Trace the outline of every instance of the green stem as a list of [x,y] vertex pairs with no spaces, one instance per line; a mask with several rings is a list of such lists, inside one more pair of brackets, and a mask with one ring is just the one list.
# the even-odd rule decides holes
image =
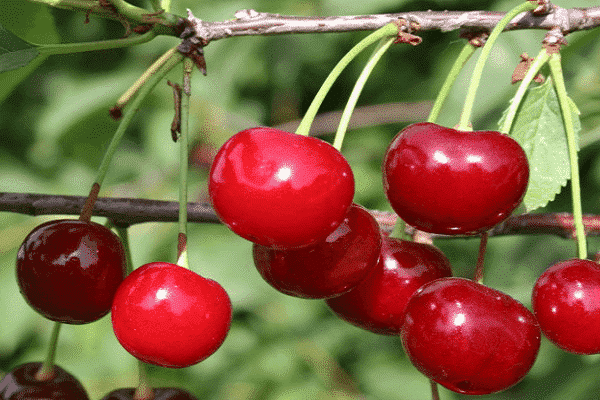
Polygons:
[[529,86],[543,65],[548,62],[550,57],[546,50],[542,49],[533,62],[522,80],[518,89],[511,101],[511,103],[505,119],[500,129],[500,132],[507,134],[509,133],[520,105]]
[[103,50],[128,47],[145,43],[156,37],[156,32],[150,31],[141,35],[134,35],[129,38],[100,41],[80,43],[59,44],[51,45],[36,45],[39,52],[43,55],[49,55],[66,54],[83,52]]
[[412,239],[408,233],[406,231],[406,224],[404,220],[402,220],[398,215],[396,222],[392,231],[389,236],[389,237],[394,238],[399,238],[397,239],[412,241]]
[[440,400],[438,388],[436,381],[430,380],[430,383],[432,395],[432,400]]
[[139,380],[138,385],[133,395],[133,400],[150,400],[154,399],[154,392],[152,387],[149,381],[149,378],[146,369],[146,364],[140,360],[138,360],[138,368]]
[[460,72],[469,59],[475,52],[477,48],[468,42],[463,48],[455,61],[440,90],[428,117],[427,122],[435,123],[440,113],[442,107],[450,91]]
[[113,156],[126,130],[142,102],[151,91],[174,66],[181,62],[184,56],[176,51],[165,63],[144,85],[139,91],[137,95],[132,102],[130,107],[126,110],[103,158],[100,165],[95,182],[101,185],[109,167]]
[[338,126],[333,145],[338,151],[340,150],[353,112],[359,97],[369,76],[380,59],[393,43],[395,39],[394,37],[380,39],[380,42],[363,69],[356,82],[344,110],[342,114],[340,122]]
[[465,102],[458,126],[458,130],[472,130],[470,123],[471,115],[475,100],[476,93],[481,79],[485,63],[489,57],[492,48],[496,40],[509,22],[520,13],[533,10],[538,6],[536,2],[528,1],[517,6],[507,13],[493,29],[483,48],[479,58],[475,66],[466,97]]
[[133,270],[133,266],[131,249],[129,239],[128,229],[126,227],[116,226],[115,228],[122,242],[125,252],[126,257],[127,265],[126,275],[129,275]]
[[580,184],[577,146],[572,115],[573,111],[570,102],[566,89],[562,70],[560,53],[556,52],[551,54],[549,62],[551,73],[558,96],[566,132],[570,161],[573,214],[579,259],[587,259],[587,248],[581,200],[581,188]]
[[35,375],[35,380],[40,381],[47,381],[53,378],[54,374],[54,363],[59,334],[62,323],[58,322],[54,322],[53,328],[46,358],[39,371]]
[[338,63],[332,70],[313,99],[306,113],[296,131],[296,133],[304,136],[308,136],[311,125],[316,115],[321,104],[335,81],[348,64],[361,52],[370,45],[387,36],[395,36],[399,33],[399,29],[397,25],[390,23],[372,33],[363,39],[350,50]]

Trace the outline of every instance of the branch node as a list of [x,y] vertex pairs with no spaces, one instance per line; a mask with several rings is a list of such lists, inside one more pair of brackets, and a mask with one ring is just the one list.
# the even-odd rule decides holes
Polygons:
[[461,38],[467,39],[468,41],[473,47],[480,48],[484,46],[491,32],[488,29],[471,27],[461,29],[459,36]]
[[[521,59],[519,63],[516,67],[512,75],[511,80],[511,84],[514,84],[518,82],[523,80],[532,63],[534,60],[534,58],[528,56],[525,52],[520,55]],[[538,83],[542,83],[545,81],[545,77],[539,72],[533,80]]]
[[547,34],[542,42],[544,47],[550,55],[551,54],[558,53],[563,45],[567,45],[568,43],[566,40],[562,31],[559,27],[553,27]]
[[415,28],[421,26],[416,22],[410,22],[403,18],[401,18],[393,22],[398,28],[399,32],[398,33],[397,38],[394,42],[394,44],[402,43],[406,43],[415,46],[422,42],[422,38],[411,33],[415,30]]

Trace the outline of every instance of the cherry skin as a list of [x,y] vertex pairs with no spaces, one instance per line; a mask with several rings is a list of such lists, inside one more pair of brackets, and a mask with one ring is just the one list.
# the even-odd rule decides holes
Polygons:
[[[153,391],[154,395],[153,400],[197,400],[197,398],[185,390],[178,388],[154,388]],[[105,396],[100,400],[133,400],[133,396],[135,392],[136,388],[122,388],[120,389],[116,389]]]
[[114,299],[111,316],[114,333],[121,344],[128,352],[144,362],[165,367],[178,368],[186,367],[200,362],[215,352],[224,341],[230,327],[232,311],[231,302],[225,290],[217,282],[203,277],[187,269],[174,264],[162,262],[153,262],[139,267],[128,276],[118,289]]
[[84,324],[98,320],[110,311],[114,294],[126,275],[126,261],[124,249],[119,238],[107,228],[97,223],[74,220],[55,220],[39,225],[25,238],[17,254],[16,270],[17,280],[22,294],[29,305],[49,320],[72,324]]
[[42,381],[35,380],[35,375],[42,366],[42,362],[33,362],[21,365],[6,375],[0,382],[0,400],[89,400],[88,396],[82,384],[72,375],[60,367],[53,365],[54,375],[50,380]]
[[526,192],[529,176],[529,168],[526,155],[520,145],[509,136],[493,131],[460,131],[425,122],[409,125],[394,138],[386,152],[383,164],[383,180],[385,193],[393,209],[407,223],[423,231],[442,234],[470,234],[486,231],[509,216],[521,202]]
[[300,249],[281,250],[253,244],[253,256],[255,265],[262,277],[272,286],[283,293],[296,297],[316,299],[321,299],[337,296],[351,289],[364,279],[371,269],[377,264],[381,246],[381,236],[378,223],[367,210],[357,205],[353,205],[343,221],[324,241]]
[[411,296],[424,284],[438,278],[447,277],[452,275],[450,262],[440,250],[431,245],[392,238],[385,236],[378,264],[362,282],[350,291],[340,296],[326,300],[327,304],[338,317],[358,327],[376,333],[386,335],[399,335],[404,319],[405,308]]
[[547,269],[536,281],[532,295],[532,306],[543,333],[549,340],[562,349],[571,353],[584,354],[595,354],[600,353],[600,265],[591,260],[571,259],[556,264]]
[[209,195],[215,211],[223,223],[240,236],[260,245],[285,249],[305,246],[323,240],[341,224],[352,203],[354,192],[354,177],[349,165],[341,153],[328,143],[313,137],[307,137],[267,127],[258,127],[241,131],[229,139],[219,150],[212,164],[209,179]]
[[520,303],[504,293],[467,279],[450,277],[438,279],[426,284],[417,291],[409,301],[401,334],[403,346],[413,365],[426,376],[452,391],[470,395],[480,395],[502,391],[518,383],[528,372],[536,359],[540,344],[541,331],[534,315]]

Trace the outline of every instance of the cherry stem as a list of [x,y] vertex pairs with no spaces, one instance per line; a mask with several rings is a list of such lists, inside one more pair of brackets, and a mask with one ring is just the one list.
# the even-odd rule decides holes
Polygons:
[[430,380],[430,383],[432,395],[432,400],[440,400],[439,392],[438,391],[438,387],[436,382],[432,380]]
[[508,12],[493,29],[483,48],[475,67],[470,82],[459,123],[457,127],[458,130],[472,130],[470,123],[472,110],[474,105],[476,93],[484,70],[485,63],[489,57],[492,48],[496,40],[512,19],[521,13],[533,10],[538,6],[536,2],[528,1],[519,5]]
[[126,271],[126,275],[128,275],[133,271],[133,267],[132,254],[129,239],[128,229],[126,227],[116,226],[115,228],[122,242],[125,252],[127,264]]
[[192,59],[186,58],[183,64],[183,95],[181,101],[181,130],[179,140],[180,144],[179,189],[180,189],[179,198],[179,229],[177,251],[177,265],[187,268],[189,268],[187,246],[187,198],[188,166],[189,148],[188,144],[189,128],[189,114],[191,91],[191,75],[194,65]]
[[93,211],[100,189],[100,183],[95,182],[92,187],[88,196],[85,202],[79,217],[79,220],[86,222],[90,222]]
[[393,23],[390,23],[375,31],[363,39],[352,48],[338,63],[332,70],[313,99],[308,109],[298,127],[296,133],[304,136],[308,136],[310,131],[310,127],[321,105],[332,86],[341,73],[351,61],[367,47],[383,38],[390,36],[395,37],[399,32],[399,26]]
[[35,375],[34,379],[41,382],[51,380],[54,376],[54,363],[59,334],[62,323],[58,322],[55,322],[53,328],[46,358],[44,362],[40,368]]
[[583,216],[581,200],[581,189],[579,173],[578,154],[578,149],[574,127],[573,115],[574,109],[566,90],[561,63],[561,57],[559,52],[555,52],[550,55],[549,64],[552,76],[557,93],[565,127],[570,160],[571,180],[571,186],[573,217],[575,229],[575,234],[577,242],[577,252],[580,259],[587,259],[587,247],[585,230],[583,222]]
[[395,38],[393,37],[386,38],[382,38],[360,74],[356,82],[346,105],[343,111],[336,133],[334,140],[333,145],[338,151],[340,150],[353,112],[356,106],[359,97],[369,76],[378,62],[384,54],[394,42]]
[[155,396],[152,386],[150,384],[148,375],[146,371],[146,364],[138,359],[138,366],[139,380],[138,385],[133,395],[133,400],[153,400]]
[[481,284],[483,283],[484,273],[484,262],[488,239],[488,232],[486,231],[480,235],[480,243],[478,255],[477,262],[474,274],[473,280]]
[[403,220],[398,216],[394,225],[392,232],[390,233],[389,237],[393,238],[397,238],[401,240],[407,240],[411,242],[412,238],[406,231],[406,222]]
[[463,48],[459,54],[445,80],[430,112],[427,122],[435,123],[441,111],[441,109],[450,91],[460,72],[470,58],[475,52],[477,48],[469,42],[463,47]]

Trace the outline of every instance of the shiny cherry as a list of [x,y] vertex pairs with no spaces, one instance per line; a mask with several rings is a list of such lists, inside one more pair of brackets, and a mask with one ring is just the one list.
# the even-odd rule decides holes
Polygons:
[[107,228],[97,223],[74,220],[55,220],[39,225],[25,238],[17,254],[16,270],[17,280],[22,294],[29,305],[46,318],[63,323],[82,324],[95,321],[107,314],[111,308],[113,296],[126,275],[126,261],[124,249],[119,238]]
[[128,276],[118,289],[113,302],[111,318],[114,332],[118,340],[127,351],[144,362],[165,367],[180,368],[196,364],[214,353],[224,341],[230,327],[232,311],[230,299],[222,286],[187,269],[174,264],[162,262],[153,262],[139,267]]
[[385,236],[378,264],[364,280],[350,291],[340,296],[326,300],[327,304],[338,317],[356,326],[379,334],[390,335],[399,335],[404,319],[405,308],[411,296],[424,284],[438,278],[447,277],[452,275],[450,262],[444,254],[434,246],[421,243],[406,241]]
[[381,236],[378,223],[367,210],[357,205],[353,205],[343,221],[325,240],[309,246],[297,249],[281,250],[254,244],[253,255],[255,265],[262,277],[274,288],[288,295],[304,298],[321,299],[337,296],[351,289],[364,279],[371,269],[377,264],[381,246]]
[[[153,391],[154,395],[153,400],[197,400],[197,398],[185,390],[178,388],[154,388]],[[136,388],[122,388],[120,389],[116,389],[105,396],[100,400],[133,400],[133,396],[135,392]]]
[[383,164],[383,180],[385,193],[394,211],[407,223],[424,231],[443,234],[469,234],[486,231],[509,216],[521,202],[526,192],[529,176],[529,168],[526,155],[520,145],[509,136],[493,131],[460,131],[430,123],[416,123],[405,128],[394,138],[386,152]]
[[417,369],[432,380],[455,392],[472,395],[482,395],[501,391],[518,383],[528,372],[536,359],[540,344],[541,331],[534,315],[520,303],[502,292],[463,278],[441,278],[426,284],[417,291],[409,301],[401,334],[402,342],[407,355]]
[[60,367],[55,365],[53,366],[54,374],[50,380],[41,381],[35,380],[35,375],[42,366],[42,362],[32,362],[21,365],[6,375],[0,382],[0,400],[88,400],[88,396],[82,384],[72,375]]
[[209,179],[209,193],[212,204],[221,221],[238,235],[260,245],[285,249],[305,246],[324,239],[341,224],[351,206],[354,193],[354,177],[349,165],[341,153],[328,143],[313,137],[307,137],[267,127],[258,127],[242,131],[233,136],[220,148],[212,164]]
[[562,349],[569,352],[580,354],[595,354],[600,353],[600,265],[591,260],[571,259],[556,264],[547,269],[536,281],[532,295],[532,306],[543,333],[549,340]]

